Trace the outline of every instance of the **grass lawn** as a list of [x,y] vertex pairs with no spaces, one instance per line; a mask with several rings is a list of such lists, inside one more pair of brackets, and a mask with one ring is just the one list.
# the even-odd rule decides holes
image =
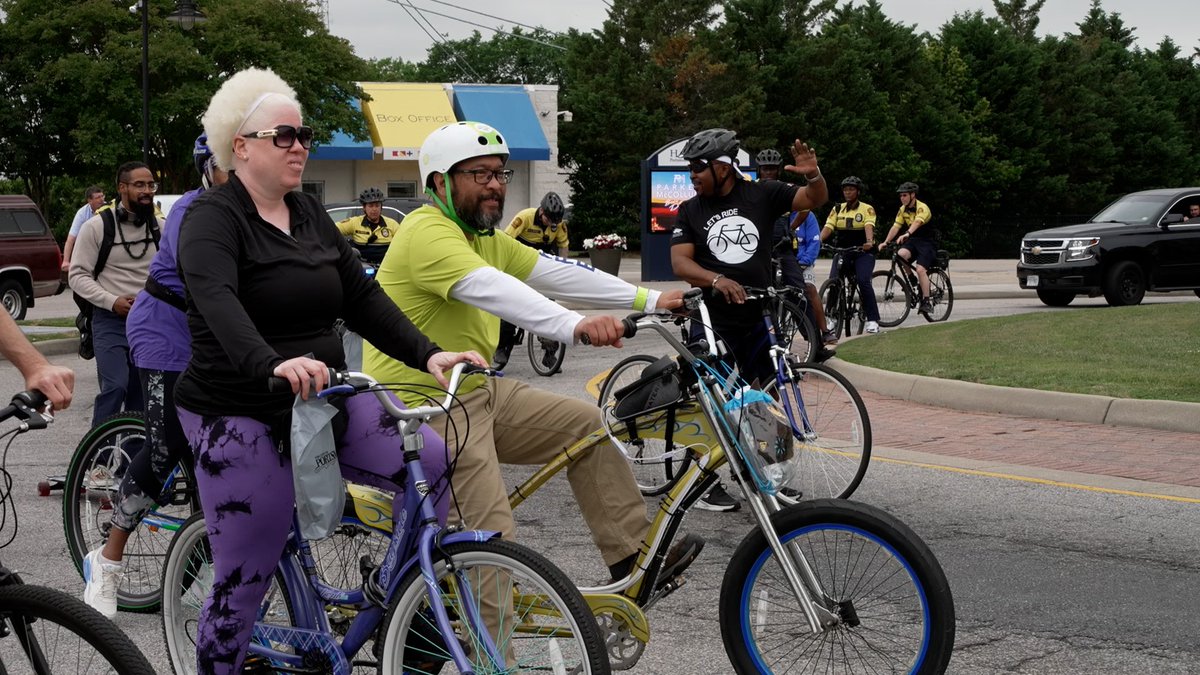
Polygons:
[[35,343],[45,341],[70,338],[77,338],[79,335],[78,331],[73,330],[69,332],[65,332],[30,334],[26,336],[31,342]]
[[839,344],[838,357],[853,363],[893,371],[987,384],[1127,398],[1200,402],[1200,304],[1183,303],[1046,312],[901,328]]
[[75,329],[75,321],[74,317],[57,317],[59,318],[38,319],[17,321],[18,325],[28,326],[61,327]]

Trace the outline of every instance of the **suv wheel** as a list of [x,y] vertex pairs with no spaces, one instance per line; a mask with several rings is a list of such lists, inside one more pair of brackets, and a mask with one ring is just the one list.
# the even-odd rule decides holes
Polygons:
[[1064,307],[1069,305],[1077,295],[1073,292],[1060,290],[1046,289],[1039,288],[1036,292],[1039,300],[1048,306],[1055,307]]
[[1106,273],[1103,288],[1103,293],[1109,305],[1117,306],[1138,305],[1142,300],[1146,291],[1146,285],[1145,274],[1139,265],[1131,260],[1116,262]]
[[20,283],[12,279],[8,280],[0,281],[0,303],[5,311],[15,320],[21,320],[25,318],[26,312],[28,307],[26,294]]

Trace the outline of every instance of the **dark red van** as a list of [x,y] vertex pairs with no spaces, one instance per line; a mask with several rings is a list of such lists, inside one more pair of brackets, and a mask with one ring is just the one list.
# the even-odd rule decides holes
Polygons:
[[55,295],[63,291],[66,286],[61,277],[62,253],[40,211],[31,199],[22,195],[0,195],[0,300],[4,309],[15,319],[23,319],[28,308],[34,306],[35,298]]

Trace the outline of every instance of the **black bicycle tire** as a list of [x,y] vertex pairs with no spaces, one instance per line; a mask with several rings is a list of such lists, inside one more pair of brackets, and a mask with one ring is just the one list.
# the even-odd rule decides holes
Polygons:
[[557,346],[553,367],[548,367],[540,361],[543,352],[541,339],[536,335],[530,334],[527,343],[527,351],[532,368],[539,376],[550,377],[560,372],[565,356],[566,347],[564,343],[554,341]]
[[[789,378],[800,378],[804,372],[816,372],[833,381],[849,395],[850,402],[856,410],[861,421],[862,447],[856,471],[837,495],[832,495],[833,498],[846,499],[850,497],[861,483],[869,466],[873,447],[873,434],[868,410],[859,392],[849,379],[838,371],[826,365],[805,363],[790,366]],[[825,498],[824,495],[801,494],[798,498],[793,498],[781,493],[776,497],[783,503],[789,505],[815,498]],[[768,391],[774,390],[772,386]]]
[[[623,359],[610,369],[600,387],[597,402],[602,409],[605,402],[612,393],[619,373],[626,368],[639,363],[648,365],[658,361],[659,357],[644,355],[633,355]],[[664,484],[657,486],[643,485],[638,478],[638,473],[634,472],[635,479],[640,491],[644,496],[653,497],[665,494],[673,487],[682,473],[685,465],[682,461],[677,469],[667,465],[663,466]],[[612,439],[616,442],[620,442],[619,439]]]
[[819,294],[825,313],[827,325],[836,337],[840,337],[844,330],[842,318],[840,314],[841,308],[841,286],[839,280],[835,278],[829,278],[824,281],[819,290]]
[[21,584],[0,586],[0,614],[13,632],[9,639],[15,639],[26,645],[14,617],[19,616],[33,619],[33,625],[44,628],[52,624],[62,627],[96,649],[108,662],[116,673],[123,675],[154,675],[155,671],[144,655],[125,633],[98,612],[78,599],[52,588]]
[[[122,412],[107,418],[87,433],[73,452],[64,483],[63,494],[63,523],[68,552],[78,571],[82,574],[82,563],[94,542],[88,542],[81,526],[82,517],[81,502],[87,498],[82,490],[85,473],[97,451],[105,447],[105,439],[116,433],[129,433],[145,427],[144,415],[140,412]],[[123,610],[138,613],[148,613],[158,611],[161,599],[161,584],[151,589],[136,594],[119,587],[117,597],[118,607]],[[193,470],[185,464],[180,464],[185,485],[195,486]],[[137,541],[142,536],[143,528],[139,526],[138,530],[131,534],[129,549],[138,550]],[[130,561],[149,561],[148,555],[126,557],[126,565],[139,564]],[[198,503],[193,493],[189,498],[192,511],[198,510]],[[154,570],[147,578],[158,579],[161,575],[161,570]]]
[[[771,514],[771,528],[787,544],[807,528],[819,528],[824,525],[838,533],[853,528],[877,538],[896,556],[902,557],[904,567],[912,572],[926,600],[929,613],[929,648],[919,668],[912,671],[921,675],[944,674],[952,655],[955,633],[955,616],[953,598],[945,573],[929,547],[904,523],[880,509],[858,502],[822,499],[805,502]],[[719,602],[722,636],[727,654],[737,673],[763,673],[744,638],[753,632],[745,624],[746,588],[752,588],[760,570],[767,568],[774,572],[778,562],[766,559],[773,554],[764,532],[756,528],[746,536],[735,550],[725,571]],[[786,614],[803,625],[800,630],[806,634],[808,630],[802,611],[790,609]],[[793,654],[802,647],[789,638],[787,649]],[[825,591],[836,593],[832,580],[826,577]],[[788,591],[785,597],[790,608],[797,600]],[[829,543],[825,550],[835,550]]]
[[[823,345],[820,333],[805,311],[795,304],[787,300],[780,300],[778,304],[779,317],[775,317],[777,328],[777,334],[781,340],[789,340],[789,351],[804,362],[814,362],[819,351]],[[800,352],[793,349],[797,337],[803,337],[807,347]],[[786,329],[787,323],[784,314],[790,314],[796,326],[794,331]]]
[[[872,287],[875,291],[877,306],[880,310],[880,318],[878,322],[881,327],[895,327],[901,325],[908,317],[911,310],[911,291],[906,281],[899,275],[890,270],[883,270],[872,273]],[[881,290],[886,289],[887,279],[891,279],[894,288],[899,287],[901,297],[896,300],[887,300],[881,296]],[[899,308],[898,318],[886,319],[883,309],[886,302],[888,307]],[[877,288],[874,282],[875,279],[884,279],[884,285]]]
[[[952,284],[948,272],[939,269],[928,272],[930,278],[931,292],[937,283],[944,283],[944,292],[943,299],[933,307],[937,310],[932,317],[926,317],[928,322],[942,322],[948,319],[952,311],[954,299]],[[944,313],[937,308],[945,307]]]
[[[592,675],[605,675],[611,672],[606,646],[592,611],[572,581],[546,558],[530,549],[513,542],[492,539],[488,541],[468,541],[440,546],[433,552],[435,565],[446,559],[468,560],[471,556],[492,557],[513,561],[539,578],[542,583],[560,599],[587,654],[587,665]],[[403,625],[406,599],[415,602],[426,595],[425,584],[420,567],[413,567],[401,581],[381,626],[384,656],[380,663],[380,671],[399,672],[398,668],[388,669],[389,658],[396,661],[394,646],[399,637],[392,635],[404,629],[392,625],[398,621]],[[401,644],[399,651],[404,652]]]

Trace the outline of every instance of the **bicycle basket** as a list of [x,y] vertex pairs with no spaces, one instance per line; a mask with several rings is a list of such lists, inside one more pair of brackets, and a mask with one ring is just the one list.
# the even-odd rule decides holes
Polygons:
[[613,418],[622,421],[627,421],[635,417],[667,408],[684,401],[685,395],[679,364],[670,357],[664,357],[644,368],[637,381],[614,392],[615,404],[612,411]]
[[944,270],[948,270],[950,261],[950,256],[948,251],[940,249],[936,251],[935,262],[935,266],[940,269]]
[[790,460],[793,455],[793,436],[790,423],[780,404],[767,393],[747,386],[735,393],[731,400],[726,403],[724,409],[727,420],[732,429],[739,455],[745,462],[760,491],[773,495],[790,481],[792,470]]

